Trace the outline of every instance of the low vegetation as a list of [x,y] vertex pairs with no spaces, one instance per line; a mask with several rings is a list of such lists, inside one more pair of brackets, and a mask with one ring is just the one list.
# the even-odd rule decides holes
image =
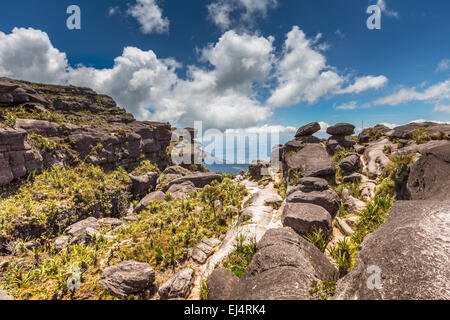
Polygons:
[[241,278],[251,261],[254,255],[257,251],[257,244],[256,239],[247,240],[247,238],[243,235],[239,235],[236,239],[236,243],[235,248],[229,255],[222,263],[223,267],[230,270],[237,276]]

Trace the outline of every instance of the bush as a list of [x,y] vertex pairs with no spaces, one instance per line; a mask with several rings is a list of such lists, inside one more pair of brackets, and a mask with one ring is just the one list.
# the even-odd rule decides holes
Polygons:
[[339,241],[338,244],[333,247],[328,249],[329,254],[334,258],[339,268],[340,275],[342,276],[346,274],[350,271],[353,266],[354,261],[354,257],[356,253],[356,249],[354,245],[348,238],[344,238],[344,240]]
[[231,270],[234,274],[240,278],[242,277],[245,271],[252,260],[254,255],[257,251],[257,244],[256,239],[252,239],[248,244],[246,237],[241,235],[236,238],[236,243],[235,248],[223,262],[222,265],[225,268]]
[[321,252],[325,252],[327,245],[331,239],[331,237],[328,237],[324,234],[322,229],[318,229],[320,230],[313,232],[313,233],[303,237],[310,242],[318,248]]

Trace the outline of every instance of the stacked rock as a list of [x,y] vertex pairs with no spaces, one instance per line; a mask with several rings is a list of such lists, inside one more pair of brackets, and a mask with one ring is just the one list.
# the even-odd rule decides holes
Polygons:
[[342,149],[348,149],[353,147],[357,143],[350,137],[354,134],[355,126],[351,124],[345,123],[339,123],[334,126],[328,128],[327,133],[331,135],[328,141],[327,148],[330,153],[334,154]]

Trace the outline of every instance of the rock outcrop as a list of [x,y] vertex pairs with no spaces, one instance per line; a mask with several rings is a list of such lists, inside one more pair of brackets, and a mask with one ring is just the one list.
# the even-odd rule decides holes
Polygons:
[[207,282],[208,296],[208,300],[228,300],[232,291],[239,281],[239,279],[233,272],[228,269],[220,268],[216,268],[211,274],[208,279]]
[[428,151],[417,161],[411,166],[407,186],[408,198],[412,200],[433,200],[444,201],[450,199],[450,141],[445,144]]
[[261,240],[258,245],[258,250],[243,276],[235,287],[230,295],[230,299],[235,300],[305,300],[312,299],[309,292],[313,281],[333,281],[337,279],[337,271],[316,247],[304,239],[290,228],[281,228],[268,230]]
[[355,266],[351,272],[338,282],[335,299],[360,300],[450,300],[450,270],[447,265],[450,258],[450,202],[422,201],[398,201],[394,205],[386,222],[376,231],[366,237],[362,244],[356,260]]
[[174,275],[161,286],[158,291],[161,300],[180,299],[186,299],[189,295],[194,278],[194,274],[195,274],[193,269],[188,268],[182,270]]
[[101,279],[98,284],[103,288],[120,297],[125,297],[130,294],[137,293],[150,287],[155,280],[155,272],[149,264],[132,261],[125,261],[109,267],[104,270],[102,274]]
[[287,203],[283,210],[282,222],[285,227],[290,227],[300,235],[306,236],[318,231],[321,229],[326,237],[332,233],[332,218],[328,211],[327,211],[322,207],[312,204],[304,203]]

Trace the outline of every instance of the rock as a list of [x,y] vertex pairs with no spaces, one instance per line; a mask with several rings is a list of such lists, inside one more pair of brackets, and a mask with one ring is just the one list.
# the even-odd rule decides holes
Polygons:
[[9,295],[1,289],[0,290],[0,301],[11,301],[15,299],[13,297]]
[[358,153],[360,155],[362,155],[365,151],[365,147],[357,144],[353,146],[355,147],[354,148],[357,154]]
[[301,185],[301,190],[306,192],[307,191],[323,191],[329,188],[328,183],[325,179],[312,177],[307,177],[299,180],[299,185]]
[[344,172],[349,173],[358,171],[360,168],[362,163],[361,162],[360,157],[356,154],[350,153],[352,154],[347,154],[341,161],[339,164],[340,167]]
[[230,300],[305,300],[312,299],[309,292],[313,281],[333,281],[337,279],[337,271],[330,263],[324,255],[313,245],[294,232],[291,228],[269,229],[258,244],[258,250],[243,276],[230,295]]
[[328,154],[325,148],[320,144],[310,144],[303,147],[301,150],[294,153],[285,155],[283,162],[283,175],[284,183],[296,185],[301,177],[327,177],[334,176],[335,172],[335,167],[330,156]]
[[355,125],[344,123],[339,123],[334,126],[328,127],[327,129],[327,133],[332,136],[350,136],[354,134]]
[[364,182],[360,185],[359,190],[360,196],[366,201],[371,201],[375,196],[377,187],[375,183],[371,181],[366,181],[368,182]]
[[295,137],[300,137],[313,135],[315,133],[321,130],[321,127],[319,123],[318,122],[314,122],[309,124],[308,124],[298,129],[297,133],[296,133]]
[[358,212],[367,208],[367,207],[366,203],[352,196],[347,188],[344,188],[342,192],[342,198],[347,209],[350,213],[354,213]]
[[269,170],[270,165],[268,162],[264,161],[252,161],[249,165],[249,169],[248,171],[251,178],[255,180],[260,180],[263,176],[267,176],[270,175]]
[[294,192],[287,197],[287,203],[308,203],[317,205],[322,207],[330,213],[333,218],[338,210],[339,197],[332,189],[328,189],[323,191],[316,191],[304,192],[300,190]]
[[360,182],[362,180],[363,176],[361,174],[357,173],[352,173],[350,174],[344,175],[342,178],[343,183],[347,183],[349,182],[351,183],[356,182]]
[[332,229],[332,218],[328,211],[321,207],[313,204],[305,203],[287,203],[283,211],[282,220],[283,226],[290,227],[299,234],[303,236],[309,235],[322,229],[325,236],[331,235]]
[[338,217],[336,217],[336,221],[344,235],[350,237],[354,234],[354,232],[350,226],[343,220]]
[[100,229],[100,226],[96,218],[90,217],[86,219],[73,224],[67,228],[65,232],[69,235],[73,237],[83,236],[85,235],[88,228],[90,228],[94,230],[96,230]]
[[200,188],[202,188],[210,184],[214,181],[222,182],[223,176],[220,174],[212,172],[200,172],[181,177],[176,179],[170,182],[169,183],[163,190],[166,191],[173,185],[181,184],[189,181],[193,183],[195,187]]
[[365,158],[367,162],[367,173],[373,176],[378,176],[386,172],[386,168],[388,163],[389,163],[389,159],[384,152],[384,148],[387,146],[394,146],[386,137],[385,139],[372,143],[370,143],[365,152]]
[[115,218],[101,218],[103,219],[99,219],[98,222],[101,226],[113,227],[117,227],[122,225],[123,223],[124,222],[119,219]]
[[120,297],[126,297],[127,295],[140,292],[150,287],[155,280],[155,272],[149,264],[132,261],[125,261],[104,269],[101,278],[98,284],[105,289]]
[[[357,300],[450,300],[450,270],[447,265],[450,258],[450,239],[448,235],[450,228],[450,202],[422,201],[397,201],[392,208],[385,223],[380,226],[378,230],[366,237],[361,245],[353,270],[338,282],[335,299]],[[379,288],[369,287],[368,283],[372,285],[376,284],[374,276],[380,271]]]
[[171,166],[167,168],[163,171],[164,176],[165,175],[172,175],[183,176],[190,175],[191,173],[190,171],[180,166]]
[[214,300],[212,301],[223,300],[229,300],[230,295],[233,289],[235,288],[239,281],[239,279],[233,272],[228,269],[220,268],[216,268],[211,274],[207,280],[208,296],[208,300]]
[[203,264],[207,261],[208,257],[212,255],[213,251],[213,249],[220,245],[221,241],[214,239],[203,238],[201,243],[194,249],[192,253],[192,257],[195,262],[199,264]]
[[450,133],[450,124],[442,124],[431,122],[425,122],[421,123],[412,123],[402,126],[394,128],[393,132],[389,136],[393,139],[404,139],[408,140],[412,139],[414,135],[419,129],[423,128],[425,134],[426,134],[431,138],[438,139],[442,132],[445,138],[448,138]]
[[178,299],[187,299],[189,295],[194,278],[194,270],[190,269],[191,268],[186,268],[177,273],[168,280],[160,287],[158,292],[161,300]]
[[430,151],[430,150],[450,143],[448,140],[434,140],[423,144],[418,144],[414,143],[403,148],[397,150],[397,154],[402,155],[419,154],[423,155]]
[[450,199],[450,141],[444,145],[433,148],[425,153],[422,157],[411,166],[407,186],[409,196],[408,198],[412,200],[433,200],[444,201]]
[[266,206],[277,207],[275,206],[280,206],[283,201],[283,199],[280,195],[276,194],[264,200]]
[[363,130],[358,137],[358,143],[362,144],[371,142],[372,141],[377,140],[384,136],[384,135],[388,132],[392,130],[384,125],[380,124],[378,125],[377,125],[373,128],[368,128]]
[[175,184],[170,186],[170,187],[167,191],[167,193],[170,193],[175,199],[180,198],[185,198],[187,194],[196,190],[195,186],[194,185],[191,181],[187,181],[180,184]]
[[132,182],[132,193],[140,197],[144,196],[149,193],[150,188],[151,189],[153,190],[156,186],[159,175],[156,172],[152,172],[147,174],[139,176],[134,176],[130,174],[129,176]]
[[356,143],[351,137],[341,136],[332,136],[328,139],[327,144],[327,149],[329,153],[334,154],[341,150],[342,149],[348,149],[353,148]]
[[24,119],[16,119],[15,129],[19,129],[34,133],[46,137],[56,137],[60,135],[59,129],[60,127],[59,125],[53,122],[46,121],[42,120]]
[[165,193],[164,193],[160,191],[154,191],[156,192],[152,192],[142,199],[137,206],[135,210],[135,212],[139,213],[140,212],[146,209],[146,208],[151,202],[160,201],[165,201],[166,196]]
[[70,240],[70,237],[68,236],[62,236],[55,239],[54,246],[54,247],[57,252],[61,251],[66,248],[69,244]]

